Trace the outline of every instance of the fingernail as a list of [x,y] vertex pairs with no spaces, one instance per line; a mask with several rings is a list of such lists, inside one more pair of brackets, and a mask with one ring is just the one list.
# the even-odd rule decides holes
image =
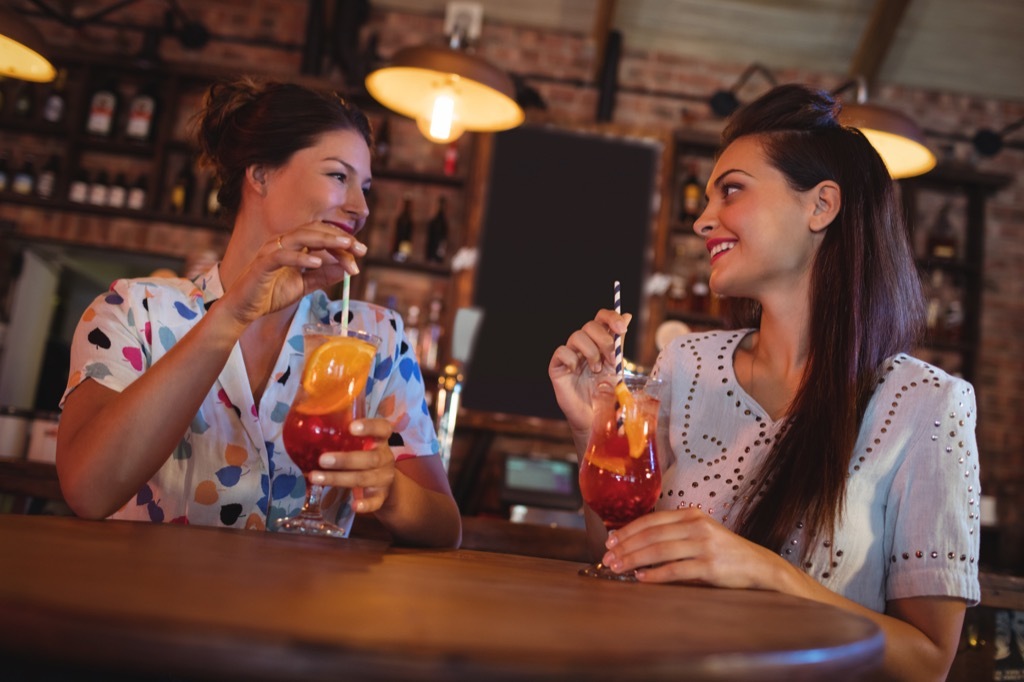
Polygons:
[[610,534],[606,541],[605,546],[610,549],[618,545],[619,540],[614,534]]
[[350,433],[354,435],[361,435],[365,430],[364,424],[360,421],[356,421],[351,423],[350,428]]
[[308,254],[303,257],[303,262],[311,266],[315,267],[319,267],[322,263],[322,258]]
[[319,484],[326,482],[326,476],[322,473],[313,473],[311,476],[311,482]]
[[335,465],[336,461],[333,455],[326,454],[320,456],[319,461],[320,465],[324,467],[331,467]]
[[365,255],[367,252],[367,246],[362,243],[356,243],[353,248],[354,252],[360,255]]

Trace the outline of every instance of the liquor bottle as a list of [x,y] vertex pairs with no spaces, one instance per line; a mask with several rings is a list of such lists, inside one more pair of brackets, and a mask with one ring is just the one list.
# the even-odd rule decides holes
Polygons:
[[186,160],[183,164],[176,177],[170,191],[170,206],[171,212],[177,215],[184,215],[188,210],[190,206],[195,182],[191,162]]
[[100,170],[89,185],[88,196],[88,203],[97,206],[104,206],[108,205],[109,189],[109,179],[106,170]]
[[53,154],[42,168],[39,174],[36,186],[36,192],[40,197],[49,199],[53,197],[59,173],[60,165],[60,159],[57,154]]
[[444,262],[447,252],[447,245],[449,228],[446,213],[446,196],[439,196],[437,212],[428,224],[426,260],[436,262]]
[[419,357],[421,366],[429,371],[438,368],[439,360],[440,339],[443,333],[440,319],[442,303],[440,299],[434,298],[430,303],[427,323],[420,333],[420,348]]
[[127,198],[128,190],[126,177],[124,172],[118,172],[110,186],[108,196],[108,206],[116,208],[124,208],[127,204]]
[[956,234],[949,218],[950,204],[946,203],[941,208],[928,234],[927,245],[927,257],[946,260],[955,260],[958,255],[958,246]]
[[78,203],[87,203],[89,196],[89,191],[90,181],[88,172],[83,168],[79,168],[76,172],[70,184],[68,197],[70,201]]
[[16,92],[13,102],[13,112],[16,117],[22,119],[28,119],[32,117],[34,110],[34,84],[29,82],[22,82]]
[[117,93],[116,84],[113,80],[109,80],[94,91],[91,97],[86,124],[86,132],[108,138],[113,132],[113,127],[119,101],[119,97]]
[[407,262],[412,251],[412,235],[414,226],[412,216],[412,198],[407,194],[403,199],[403,207],[396,221],[395,228],[394,244],[392,251],[392,259],[399,262]]
[[0,192],[3,192],[7,190],[9,185],[9,177],[8,162],[6,154],[0,154]]
[[381,125],[375,137],[375,149],[377,165],[380,169],[387,169],[390,159],[391,146],[390,135],[390,116],[384,115],[382,119]]
[[66,113],[67,107],[66,90],[67,70],[61,67],[58,71],[52,88],[47,96],[42,109],[42,119],[48,123],[57,124],[62,122]]
[[416,305],[411,305],[408,310],[405,320],[405,333],[409,346],[417,360],[420,360],[419,354],[420,350],[419,344],[420,332],[420,308]]
[[148,188],[148,177],[144,174],[140,174],[135,183],[128,191],[127,200],[127,207],[132,210],[142,210],[145,208]]
[[703,189],[697,177],[696,164],[691,163],[689,166],[688,174],[682,185],[681,194],[681,201],[680,220],[685,221],[691,221],[695,219],[700,215],[701,209],[701,201],[703,193]]
[[208,180],[204,194],[203,209],[203,213],[205,217],[212,218],[219,216],[221,211],[221,204],[219,203],[218,194],[221,186],[216,174],[212,174]]
[[34,191],[36,180],[36,174],[33,159],[29,157],[24,160],[22,167],[14,174],[11,184],[11,188],[15,193],[23,195],[31,195]]
[[444,175],[449,176],[454,176],[457,172],[459,152],[457,144],[454,140],[448,144],[445,151],[443,169]]
[[139,89],[130,101],[125,131],[125,135],[128,139],[145,142],[149,140],[152,133],[157,111],[157,101],[156,97],[157,87],[155,83],[149,83]]

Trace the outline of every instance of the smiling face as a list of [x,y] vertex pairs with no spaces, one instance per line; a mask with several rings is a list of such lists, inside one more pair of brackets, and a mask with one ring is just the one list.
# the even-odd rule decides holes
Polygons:
[[757,137],[740,137],[727,147],[716,164],[708,183],[706,208],[694,223],[694,231],[705,239],[711,261],[711,289],[720,295],[763,300],[772,290],[791,294],[796,286],[806,290],[814,255],[820,243],[824,226],[818,218],[818,188],[802,192],[793,189],[783,174],[770,163]]
[[273,233],[283,233],[309,222],[328,222],[352,234],[359,232],[365,224],[369,211],[365,196],[371,181],[371,157],[369,148],[361,135],[353,130],[336,130],[322,134],[314,145],[297,151],[283,166],[266,170],[262,207],[266,224]]

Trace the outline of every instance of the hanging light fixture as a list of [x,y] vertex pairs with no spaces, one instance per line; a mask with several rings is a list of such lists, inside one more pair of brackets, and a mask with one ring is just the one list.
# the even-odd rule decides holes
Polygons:
[[926,145],[923,130],[910,118],[894,109],[867,103],[867,87],[863,78],[858,77],[834,90],[832,94],[837,95],[853,86],[857,87],[856,103],[843,106],[840,119],[844,125],[859,128],[881,157],[894,180],[924,174],[936,166],[936,158]]
[[[421,132],[433,142],[446,143],[455,140],[466,130],[493,132],[512,128],[521,124],[526,116],[515,100],[515,87],[507,74],[488,62],[466,51],[467,39],[472,37],[468,27],[456,20],[449,34],[448,47],[418,46],[402,49],[395,54],[389,65],[371,72],[364,81],[370,95],[385,107],[415,120]],[[465,11],[467,3],[449,3],[449,18],[453,6],[460,5],[456,10]],[[479,11],[474,18],[479,23]]]
[[0,75],[33,82],[51,82],[56,76],[56,69],[44,55],[46,44],[41,34],[31,23],[9,6],[0,6]]

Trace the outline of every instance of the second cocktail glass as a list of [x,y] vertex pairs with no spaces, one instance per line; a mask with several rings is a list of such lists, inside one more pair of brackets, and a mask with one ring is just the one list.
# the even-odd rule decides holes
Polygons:
[[[598,376],[592,391],[593,423],[587,449],[580,468],[579,481],[582,499],[601,518],[607,530],[615,530],[652,510],[660,494],[661,476],[657,454],[656,437],[661,381],[638,375],[627,375],[621,383],[613,376]],[[622,580],[636,580],[631,572],[619,574],[598,562],[580,571],[582,575]]]
[[317,469],[320,455],[326,452],[340,452],[370,449],[374,439],[351,435],[349,426],[353,420],[365,417],[365,389],[381,339],[364,331],[344,330],[338,325],[310,324],[303,327],[305,362],[298,388],[283,427],[283,439],[286,452],[307,477],[307,496],[301,512],[296,516],[281,520],[273,528],[278,531],[335,537],[346,537],[346,531],[322,517],[321,506],[323,487],[309,480],[309,474]]

